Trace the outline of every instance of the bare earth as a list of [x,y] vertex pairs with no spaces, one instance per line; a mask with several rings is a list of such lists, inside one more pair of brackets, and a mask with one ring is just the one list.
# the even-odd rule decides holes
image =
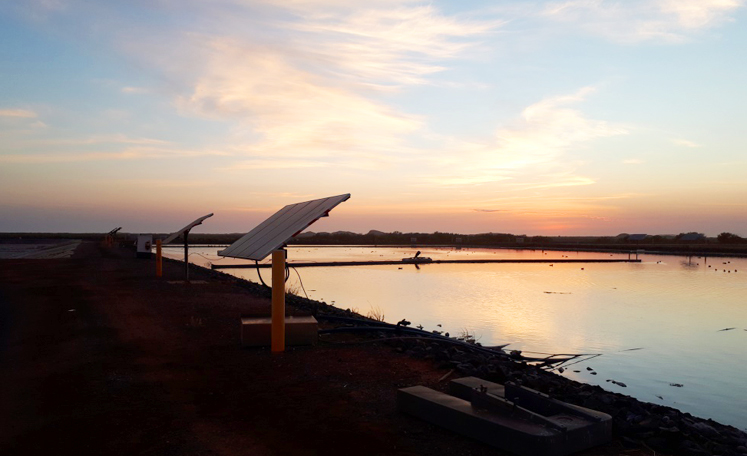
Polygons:
[[[230,279],[216,279],[206,272],[192,276],[207,283],[188,285],[176,282],[183,278],[183,265],[165,262],[163,279],[156,278],[154,261],[133,259],[132,252],[83,242],[70,259],[18,259],[0,260],[0,455],[399,455],[497,455],[499,451],[396,412],[396,389],[420,384],[445,391],[449,379],[440,380],[449,370],[437,369],[431,361],[412,358],[379,344],[340,345],[324,344],[273,355],[266,349],[243,349],[239,342],[239,315],[269,313],[270,301],[254,296]],[[653,454],[642,450],[627,450],[617,441],[581,454],[588,455]]]

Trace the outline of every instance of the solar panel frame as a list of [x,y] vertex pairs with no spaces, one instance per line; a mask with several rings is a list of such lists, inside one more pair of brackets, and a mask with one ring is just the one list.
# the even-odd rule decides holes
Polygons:
[[213,216],[215,214],[211,213],[201,217],[195,220],[183,228],[171,234],[165,239],[162,241],[162,245],[166,245],[174,240],[180,235],[185,232],[190,230],[196,226],[201,224],[206,219]]
[[285,206],[231,245],[217,254],[221,256],[259,261],[265,258],[273,251],[283,246],[287,241],[301,232],[310,225],[320,218],[326,216],[333,208],[350,198],[350,193],[298,203]]

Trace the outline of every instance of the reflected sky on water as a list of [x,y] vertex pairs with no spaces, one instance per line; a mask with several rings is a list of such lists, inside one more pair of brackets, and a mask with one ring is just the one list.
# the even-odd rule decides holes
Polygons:
[[[510,343],[509,348],[542,353],[599,353],[603,356],[572,366],[561,375],[655,403],[670,406],[747,430],[747,259],[664,256],[642,253],[642,263],[440,264],[377,266],[297,268],[308,297],[364,313],[379,308],[389,323],[405,319],[428,330],[445,330],[453,336],[469,331],[484,345]],[[530,258],[555,259],[627,259],[628,254],[526,250],[419,248],[423,255],[435,259]],[[413,256],[416,248],[335,247],[298,247],[288,248],[289,262],[390,260]],[[217,248],[190,248],[218,264],[240,261],[216,257]],[[223,269],[229,273],[258,282],[256,269]],[[303,295],[297,273],[292,270],[288,286]],[[209,260],[194,254],[189,260],[205,266]],[[168,256],[181,259],[182,251],[168,248]],[[612,384],[608,379],[626,383],[626,388]],[[270,270],[265,269],[262,275],[269,284]],[[599,374],[594,376],[585,368],[591,367]]]

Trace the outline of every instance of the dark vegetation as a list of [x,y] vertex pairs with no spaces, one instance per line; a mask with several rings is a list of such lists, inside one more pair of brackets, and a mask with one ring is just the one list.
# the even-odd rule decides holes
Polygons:
[[[691,255],[747,255],[747,239],[726,231],[715,237],[709,237],[697,232],[680,233],[676,235],[644,235],[623,233],[616,236],[531,236],[502,233],[463,234],[442,232],[426,233],[413,232],[405,233],[397,231],[388,233],[372,230],[364,235],[347,231],[327,232],[305,232],[292,239],[288,244],[303,245],[366,245],[389,246],[450,246],[500,248],[519,248],[561,250],[584,250],[622,252],[645,250],[649,253],[669,253]],[[102,240],[104,233],[0,233],[0,243],[16,243],[42,239],[69,239]],[[189,244],[228,245],[240,238],[244,233],[213,234],[192,232],[189,236]],[[135,237],[134,233],[119,233],[116,239],[120,242],[129,242]],[[155,238],[165,238],[168,233],[154,233]],[[179,238],[176,243],[184,242]]]

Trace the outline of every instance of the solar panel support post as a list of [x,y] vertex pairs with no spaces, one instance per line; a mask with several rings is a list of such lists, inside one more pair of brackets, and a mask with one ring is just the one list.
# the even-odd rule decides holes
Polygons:
[[157,238],[156,243],[156,276],[158,277],[162,277],[162,240]]
[[271,324],[271,352],[278,353],[285,351],[285,274],[286,252],[283,248],[272,251],[272,308],[271,315],[272,319]]

